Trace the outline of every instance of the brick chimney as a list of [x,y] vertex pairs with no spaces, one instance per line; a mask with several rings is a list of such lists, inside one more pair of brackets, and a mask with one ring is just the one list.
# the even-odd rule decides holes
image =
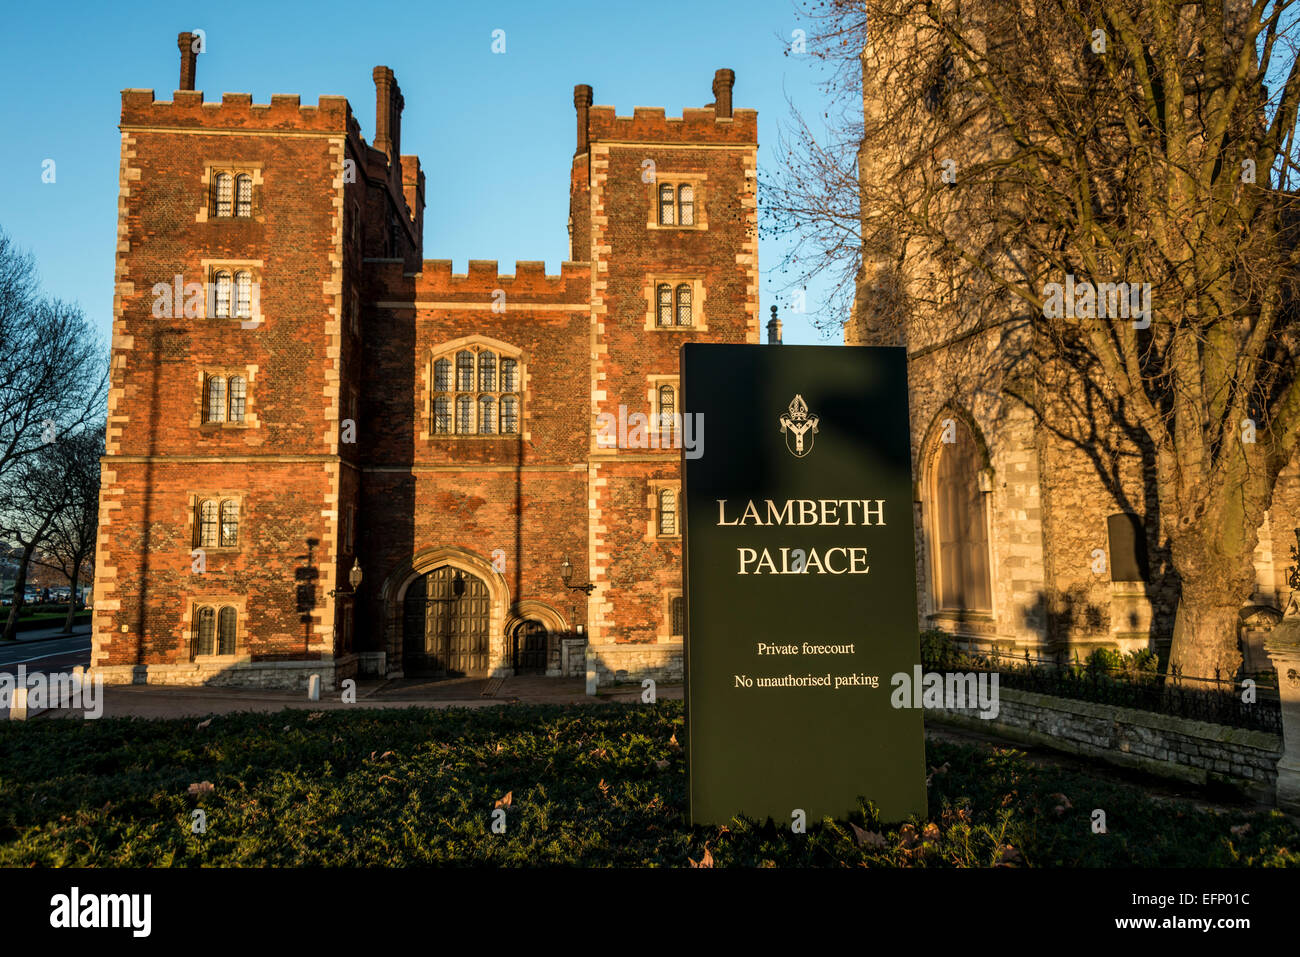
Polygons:
[[732,118],[732,92],[736,75],[732,69],[720,69],[715,72],[712,88],[715,98],[715,108],[716,116],[720,118]]
[[392,70],[385,66],[376,66],[372,74],[376,89],[376,131],[373,146],[388,155],[391,163],[400,163],[400,137],[401,115],[404,105],[404,100]]
[[581,154],[587,151],[589,146],[589,133],[588,129],[589,109],[593,102],[593,87],[584,84],[574,86],[574,102],[577,118],[577,144],[575,155]]
[[178,46],[181,56],[179,90],[193,91],[195,87],[197,53],[194,48],[194,35],[189,32],[183,32],[178,35]]
[[777,305],[771,305],[771,317],[767,324],[768,344],[782,344],[782,323],[777,316]]

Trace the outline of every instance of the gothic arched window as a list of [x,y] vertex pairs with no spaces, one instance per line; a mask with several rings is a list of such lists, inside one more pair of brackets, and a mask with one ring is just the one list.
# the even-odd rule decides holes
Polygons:
[[237,612],[234,607],[227,606],[222,608],[218,616],[217,631],[218,645],[216,653],[220,655],[231,655],[235,653],[236,640]]
[[685,282],[677,286],[676,291],[677,315],[677,326],[691,326],[693,321],[692,304],[692,293],[691,286]]
[[673,303],[672,290],[669,284],[665,283],[657,286],[657,325],[662,326],[671,326],[673,322]]
[[235,186],[235,216],[240,217],[252,217],[252,177],[246,174],[242,174],[236,177]]
[[674,187],[670,184],[662,184],[659,188],[659,224],[664,225],[674,225]]

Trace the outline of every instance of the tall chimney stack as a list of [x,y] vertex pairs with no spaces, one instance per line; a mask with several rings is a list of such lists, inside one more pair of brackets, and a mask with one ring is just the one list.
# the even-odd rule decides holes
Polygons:
[[193,91],[195,87],[197,53],[194,48],[195,36],[190,32],[183,32],[178,35],[178,46],[181,56],[179,90]]
[[376,66],[372,73],[376,89],[376,131],[373,146],[388,155],[392,162],[400,158],[400,122],[404,101],[392,70],[385,66]]
[[715,113],[718,118],[732,118],[732,92],[736,75],[732,69],[720,69],[715,72],[712,89],[715,97]]
[[593,102],[593,90],[591,85],[575,85],[574,92],[574,102],[577,118],[577,144],[575,155],[581,154],[587,151],[589,146],[589,133],[588,129],[589,109]]
[[782,344],[782,322],[778,319],[777,314],[778,309],[776,305],[771,305],[771,317],[767,325],[768,341],[769,345],[775,344],[777,345]]

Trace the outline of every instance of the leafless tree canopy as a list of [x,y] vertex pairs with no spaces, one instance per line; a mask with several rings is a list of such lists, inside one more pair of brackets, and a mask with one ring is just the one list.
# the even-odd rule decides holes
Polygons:
[[[1053,408],[1088,397],[1085,428],[1130,436],[1149,449],[1161,516],[1182,585],[1174,658],[1202,673],[1235,667],[1235,611],[1254,583],[1250,557],[1279,471],[1294,459],[1300,427],[1295,290],[1298,240],[1296,116],[1300,98],[1295,0],[1180,2],[1173,0],[966,0],[832,0],[811,6],[811,44],[833,65],[827,88],[841,106],[862,90],[859,149],[850,157],[850,122],[817,144],[796,118],[789,161],[767,198],[768,214],[805,239],[795,258],[805,272],[858,270],[852,341],[906,344],[913,351],[995,331],[1022,362],[1016,387],[1048,428],[1063,428]],[[843,225],[851,220],[849,191],[860,200],[857,236]]]

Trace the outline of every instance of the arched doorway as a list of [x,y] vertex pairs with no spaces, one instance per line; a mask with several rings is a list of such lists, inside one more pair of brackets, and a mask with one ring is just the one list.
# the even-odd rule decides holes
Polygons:
[[486,583],[475,575],[444,564],[419,577],[408,585],[403,602],[403,671],[407,676],[426,675],[449,676],[486,675],[489,671],[491,601]]
[[944,420],[942,433],[937,437],[931,462],[928,495],[931,509],[932,561],[932,589],[937,611],[962,614],[970,612],[989,614],[992,610],[986,498],[980,487],[982,456],[973,433],[962,417],[954,414]]
[[545,674],[548,666],[549,636],[548,630],[543,623],[535,619],[528,619],[515,626],[512,633],[513,668],[516,675],[529,674]]

